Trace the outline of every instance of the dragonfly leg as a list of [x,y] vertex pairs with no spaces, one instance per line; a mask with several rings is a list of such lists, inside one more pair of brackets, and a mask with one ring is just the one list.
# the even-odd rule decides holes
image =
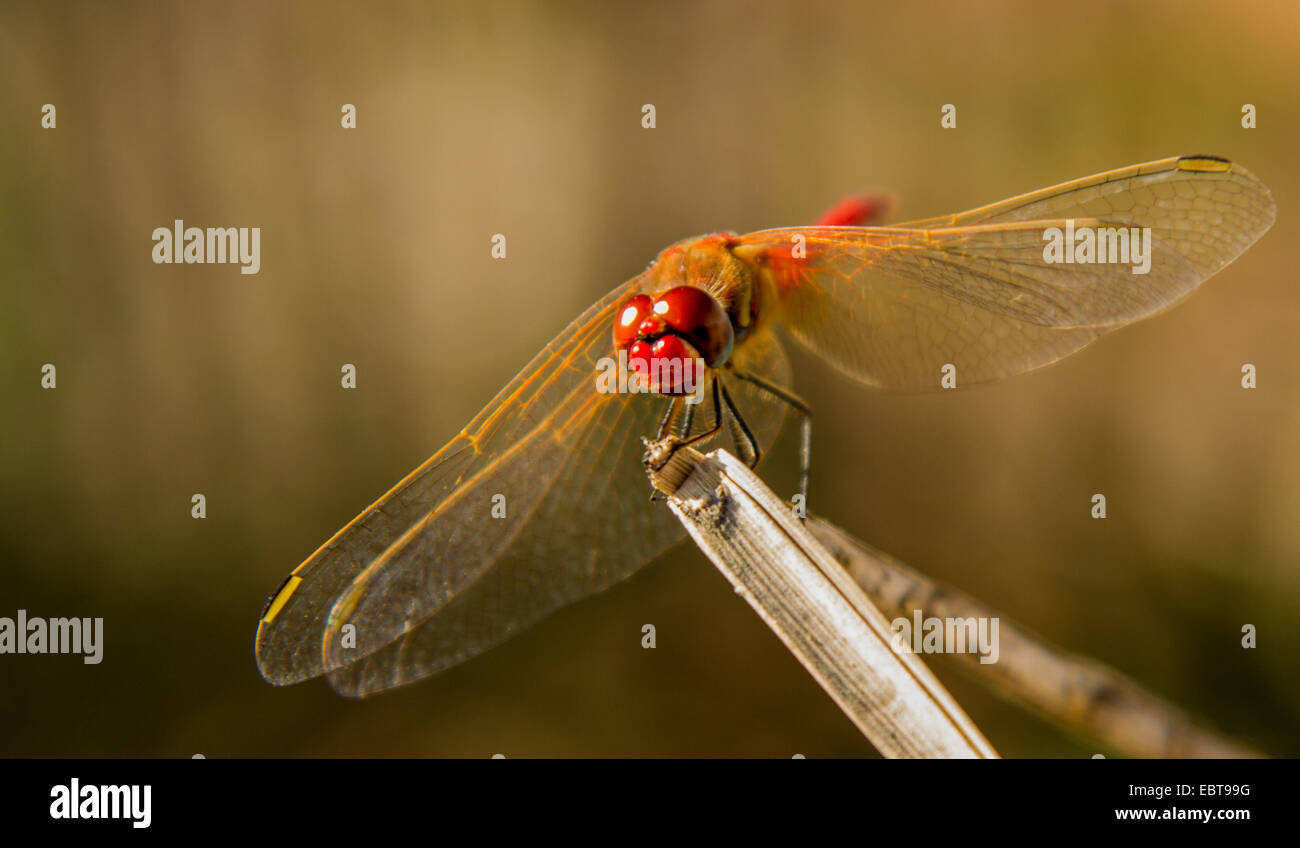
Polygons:
[[[674,416],[674,412],[679,398],[673,397],[669,401],[661,418],[657,428],[654,441],[657,442],[663,439],[665,433],[669,428],[671,422]],[[652,488],[650,498],[651,502],[657,502],[665,498],[658,490]]]
[[800,493],[803,498],[803,504],[806,510],[810,475],[811,451],[811,409],[807,403],[791,392],[764,379],[732,367],[731,372],[737,377],[750,383],[766,393],[784,402],[801,415],[800,452]]
[[657,428],[655,437],[655,441],[661,440],[668,429],[679,398],[674,397],[670,399]]
[[689,436],[693,423],[695,408],[698,404],[691,403],[688,398],[686,401],[679,435],[684,438]]
[[720,431],[722,424],[722,410],[719,396],[721,384],[719,377],[715,374],[712,381],[712,398],[713,422],[710,429],[695,436],[681,440],[679,446],[691,445],[712,437]]
[[[656,439],[652,441],[643,437],[647,450],[643,460],[647,470],[656,471],[662,468],[678,449],[709,439],[718,433],[722,426],[722,416],[720,396],[720,378],[714,374],[712,389],[713,422],[710,429],[694,436],[689,436],[689,427],[683,431],[684,436],[672,433],[665,436],[664,432],[668,427],[671,417],[670,413],[678,400],[674,398],[663,418]],[[663,499],[655,489],[650,496],[652,501]],[[693,411],[688,404],[685,417],[693,417]]]
[[721,389],[722,398],[735,426],[732,431],[733,439],[738,447],[746,456],[744,460],[749,468],[756,467],[761,457],[761,451],[747,424],[732,400],[724,384]]

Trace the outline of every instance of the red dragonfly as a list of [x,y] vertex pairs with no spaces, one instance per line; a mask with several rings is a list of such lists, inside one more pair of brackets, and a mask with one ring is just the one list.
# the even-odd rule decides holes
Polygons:
[[[285,580],[263,611],[256,639],[257,662],[265,679],[281,686],[325,674],[339,693],[361,696],[418,679],[468,660],[563,606],[625,578],[685,535],[669,510],[648,503],[642,437],[669,434],[683,442],[728,440],[753,464],[773,441],[789,409],[802,414],[801,456],[806,487],[810,425],[807,405],[790,391],[790,367],[774,330],[779,325],[835,368],[869,387],[902,390],[938,388],[945,367],[964,385],[995,380],[1053,363],[1110,331],[1173,306],[1263,235],[1276,217],[1272,194],[1251,172],[1218,156],[1173,157],[1102,173],[962,213],[889,227],[866,226],[877,210],[861,200],[842,204],[815,225],[690,238],[668,247],[641,273],[586,310],[541,351],[455,438],[320,547]],[[651,394],[601,391],[596,385],[603,368],[621,350],[636,370],[663,360],[703,359],[708,424],[674,382],[657,382]],[[1109,261],[1097,261],[1109,237]],[[1134,240],[1120,251],[1119,232]]]

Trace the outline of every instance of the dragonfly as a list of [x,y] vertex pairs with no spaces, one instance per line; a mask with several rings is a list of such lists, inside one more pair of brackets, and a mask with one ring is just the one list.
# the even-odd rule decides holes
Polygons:
[[[473,658],[562,607],[618,583],[686,535],[670,510],[648,502],[644,439],[655,435],[682,444],[731,444],[748,463],[758,464],[789,414],[800,416],[800,487],[806,496],[812,411],[793,391],[781,334],[787,334],[847,377],[870,388],[909,391],[940,388],[945,368],[964,386],[998,380],[1054,363],[1109,332],[1172,307],[1257,241],[1276,219],[1270,190],[1244,167],[1216,155],[1191,155],[1158,160],[1085,177],[956,214],[888,226],[873,225],[880,206],[870,200],[847,200],[811,226],[706,235],[680,241],[571,322],[449,443],[389,490],[296,567],[269,599],[259,620],[255,649],[259,671],[271,684],[284,685],[324,676],[338,693],[356,698],[415,681]],[[646,391],[602,391],[600,377],[621,356]],[[702,384],[689,397],[675,371],[651,366],[701,362]]]

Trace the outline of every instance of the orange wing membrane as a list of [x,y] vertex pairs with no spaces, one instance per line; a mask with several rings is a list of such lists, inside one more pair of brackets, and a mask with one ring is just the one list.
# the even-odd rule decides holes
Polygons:
[[[611,292],[558,335],[458,436],[324,544],[290,575],[263,612],[256,639],[257,662],[265,679],[280,686],[326,674],[339,693],[360,696],[415,680],[479,654],[554,610],[623,579],[680,538],[685,531],[666,509],[652,507],[642,462],[642,436],[653,435],[664,405],[653,395],[597,392],[599,360],[612,354],[611,330],[618,305],[641,290],[645,274]],[[765,395],[741,388],[737,400],[764,447],[775,438],[785,408]],[[775,338],[769,336],[745,351],[748,366],[787,384],[789,367]],[[493,495],[504,495],[505,517],[493,516]]]
[[[1186,155],[1099,174],[955,215],[878,228],[787,228],[763,231],[742,237],[733,252],[760,267],[783,312],[780,319],[799,341],[851,377],[874,387],[908,390],[938,388],[941,367],[954,364],[960,385],[994,380],[1052,363],[1109,331],[1171,307],[1256,241],[1271,227],[1277,211],[1270,191],[1247,169],[1218,157]],[[1046,261],[1044,252],[1055,232],[1073,248],[1083,241],[1078,234],[1093,233],[1092,261]],[[1113,245],[1137,231],[1142,259],[1099,262],[1097,244]]]

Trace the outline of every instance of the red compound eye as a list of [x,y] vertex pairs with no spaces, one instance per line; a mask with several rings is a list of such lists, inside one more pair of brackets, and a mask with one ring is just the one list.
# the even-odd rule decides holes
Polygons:
[[628,364],[632,371],[647,377],[650,370],[650,362],[652,355],[652,343],[643,341],[635,341],[628,350]]
[[699,374],[695,371],[698,354],[685,340],[669,333],[652,342],[636,341],[629,350],[629,367],[643,379],[654,392],[666,395],[677,395],[694,391]]
[[620,310],[616,318],[613,333],[614,342],[617,350],[627,349],[636,339],[639,328],[645,319],[653,315],[653,301],[647,295],[639,294],[629,299]]
[[678,286],[652,299],[644,294],[635,295],[624,303],[615,319],[613,338],[616,350],[627,352],[628,365],[652,391],[660,394],[677,395],[696,391],[700,366],[716,367],[726,362],[736,341],[730,319],[716,299],[702,289],[692,286]]
[[716,299],[706,292],[693,286],[679,286],[664,293],[654,302],[653,315],[670,331],[679,335],[697,350],[708,366],[715,367],[726,361],[732,349],[734,341],[734,332],[729,318]]
[[652,315],[642,321],[637,331],[638,337],[644,339],[651,339],[663,334],[668,329],[662,319],[656,315]]

